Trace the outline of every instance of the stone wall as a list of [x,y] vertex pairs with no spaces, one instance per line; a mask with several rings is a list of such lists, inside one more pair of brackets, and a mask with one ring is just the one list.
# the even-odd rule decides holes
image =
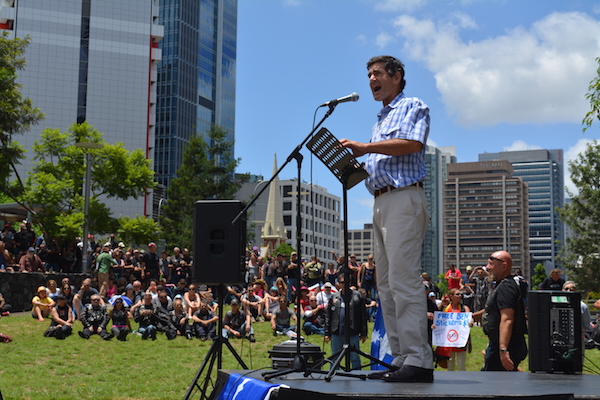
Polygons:
[[86,274],[40,273],[2,272],[0,275],[0,291],[7,303],[12,306],[11,312],[17,312],[28,311],[32,309],[31,301],[36,294],[38,286],[46,286],[48,281],[52,279],[56,281],[59,289],[61,285],[61,281],[64,277],[68,277],[71,283],[78,291],[83,280],[91,275]]

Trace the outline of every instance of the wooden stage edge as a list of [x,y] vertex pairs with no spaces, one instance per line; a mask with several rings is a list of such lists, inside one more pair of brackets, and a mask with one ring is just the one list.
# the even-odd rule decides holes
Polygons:
[[[363,380],[351,377],[334,376],[329,383],[324,380],[325,375],[315,374],[306,377],[301,373],[293,373],[269,380],[268,383],[286,385],[286,389],[280,389],[278,398],[288,400],[355,399],[427,399],[431,400],[442,399],[543,399],[547,400],[588,399],[600,399],[600,375],[578,374],[515,372],[459,372],[435,371],[434,383],[391,383],[380,380]],[[263,381],[262,374],[265,370],[219,370],[218,381],[225,382],[231,373],[235,373]]]

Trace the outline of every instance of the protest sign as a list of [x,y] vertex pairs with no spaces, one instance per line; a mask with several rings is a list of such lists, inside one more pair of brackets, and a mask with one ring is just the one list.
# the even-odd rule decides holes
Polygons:
[[465,347],[468,339],[470,330],[469,323],[471,320],[472,313],[440,312],[435,311],[434,316],[432,333],[433,345],[447,347]]

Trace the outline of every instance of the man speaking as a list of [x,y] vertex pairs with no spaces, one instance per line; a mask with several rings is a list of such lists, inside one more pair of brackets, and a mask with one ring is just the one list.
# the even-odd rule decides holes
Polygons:
[[341,143],[352,151],[355,157],[367,154],[366,169],[370,176],[366,181],[367,188],[374,197],[374,211],[373,222],[377,271],[377,281],[384,321],[392,353],[394,369],[370,373],[369,378],[397,382],[433,382],[433,359],[426,326],[427,305],[420,272],[420,260],[422,244],[429,218],[422,181],[426,173],[424,157],[429,128],[429,107],[419,99],[406,97],[402,92],[406,84],[404,66],[397,58],[389,56],[377,56],[368,61],[367,66],[370,87],[375,100],[382,102],[383,108],[379,113],[369,143],[363,143],[342,138]]

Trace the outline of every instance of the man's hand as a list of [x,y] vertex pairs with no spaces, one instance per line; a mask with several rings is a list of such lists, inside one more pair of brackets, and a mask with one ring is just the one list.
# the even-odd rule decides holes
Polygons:
[[326,343],[330,343],[329,342],[331,338],[329,336],[325,336],[324,338],[324,342]]
[[233,335],[236,337],[240,337],[241,335],[241,333],[235,330],[232,330]]
[[503,366],[507,371],[513,371],[514,369],[514,364],[510,357],[510,355],[508,351],[504,352],[500,352],[500,359]]
[[359,157],[367,153],[365,144],[359,142],[353,141],[346,139],[341,139],[340,142],[343,146],[351,150],[353,154],[355,157]]
[[362,343],[365,343],[367,339],[367,336],[361,336],[360,339]]

